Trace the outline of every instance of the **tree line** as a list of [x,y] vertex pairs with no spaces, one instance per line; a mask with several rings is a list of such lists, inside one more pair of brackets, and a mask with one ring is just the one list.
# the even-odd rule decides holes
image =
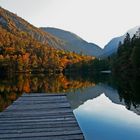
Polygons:
[[131,38],[129,34],[130,33],[127,33],[125,38],[122,44],[120,41],[118,49],[117,54],[113,56],[111,61],[112,71],[115,75],[122,75],[120,76],[126,78],[135,77],[139,77],[140,75],[140,28],[139,28],[135,35]]
[[101,59],[97,58],[92,60],[79,62],[73,64],[67,65],[67,69],[71,72],[75,71],[83,73],[92,73],[96,74],[101,72],[102,71],[107,70],[111,70],[113,75],[118,76],[120,76],[126,78],[135,77],[139,77],[140,75],[140,30],[139,28],[135,35],[131,38],[129,34],[130,33],[127,33],[125,38],[124,41],[119,43],[119,45],[117,53],[105,59]]
[[8,69],[8,72],[47,72],[52,73],[56,72],[60,73],[61,72],[65,69],[67,65],[77,63],[83,61],[88,61],[93,59],[93,57],[81,55],[77,54],[73,52],[67,52],[63,50],[59,50],[55,49],[49,45],[47,44],[43,44],[33,39],[28,35],[25,34],[27,33],[21,33],[16,36],[4,29],[0,26],[0,69],[5,71],[5,69]]

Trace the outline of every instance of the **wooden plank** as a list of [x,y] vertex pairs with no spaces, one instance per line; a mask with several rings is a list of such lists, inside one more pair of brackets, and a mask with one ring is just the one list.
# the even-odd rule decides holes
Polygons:
[[56,96],[51,97],[47,97],[43,96],[45,97],[24,97],[19,99],[18,101],[22,101],[26,100],[24,101],[33,100],[33,101],[40,100],[67,100],[65,96],[62,96],[58,97],[60,96],[54,97]]
[[[82,140],[85,138],[80,134],[76,134],[72,135],[68,135],[54,136],[42,136],[36,137],[38,136],[34,137],[30,137],[26,138],[28,137],[16,138],[11,138],[8,140]],[[2,138],[2,140],[7,140],[7,138]]]
[[0,139],[3,140],[25,140],[23,139],[30,140],[74,140],[79,139],[83,140],[84,138],[82,133],[79,127],[70,105],[67,100],[66,95],[52,94],[40,94],[36,93],[38,94],[24,94],[16,101],[3,112],[0,113]]
[[25,117],[23,118],[30,117],[34,117],[47,116],[45,117],[50,116],[48,117],[52,116],[52,117],[57,115],[61,115],[63,117],[65,115],[69,115],[70,114],[71,116],[72,112],[68,112],[54,113],[46,113],[48,112],[42,113],[42,112],[38,114],[21,114],[23,115],[19,114],[7,114],[9,115],[5,114],[2,114],[1,113],[0,118],[21,118]]
[[28,108],[30,109],[26,108],[25,108],[21,110],[21,108],[15,109],[10,109],[3,112],[5,113],[9,113],[10,112],[14,113],[17,112],[15,113],[21,112],[21,113],[25,112],[29,113],[27,112],[33,112],[31,113],[35,112],[39,112],[37,111],[44,112],[42,111],[49,112],[57,112],[66,111],[70,111],[72,110],[68,107],[61,107],[57,108],[59,107],[51,108],[44,108],[46,107],[42,108],[40,105],[40,108],[35,108],[37,109],[33,108]]
[[67,103],[58,103],[54,104],[39,104],[41,105],[36,104],[32,105],[34,104],[27,105],[29,104],[21,105],[16,106],[18,105],[13,105],[9,107],[8,106],[8,110],[21,110],[21,109],[25,110],[28,109],[26,110],[33,109],[31,110],[40,109],[57,109],[58,107],[61,108],[70,108],[70,105]]
[[80,130],[76,127],[70,127],[66,126],[68,127],[63,127],[59,128],[61,127],[57,128],[46,128],[48,129],[44,128],[36,128],[32,129],[34,128],[30,129],[24,129],[20,130],[18,129],[6,130],[2,130],[0,131],[0,135],[3,134],[18,134],[16,133],[20,134],[25,133],[29,133],[44,132],[56,132],[63,131],[67,132],[72,130],[75,131]]
[[29,117],[31,116],[23,117],[18,117],[14,118],[16,117],[11,118],[13,117],[7,118],[9,117],[5,118],[7,117],[3,118],[0,118],[0,121],[3,121],[1,122],[6,121],[11,121],[24,120],[30,120],[43,119],[52,119],[50,120],[55,119],[63,119],[74,118],[73,115],[63,115],[63,118],[62,115],[57,115],[55,116],[37,116],[39,117],[35,116]]
[[62,93],[56,94],[50,93],[52,94],[44,93],[38,93],[28,94],[24,93],[23,95],[22,93],[22,97],[32,97],[45,96],[45,97],[48,96],[46,97],[53,96],[60,96],[58,97],[62,96],[66,96],[66,94]]
[[22,123],[27,122],[35,122],[39,121],[39,122],[43,121],[47,122],[58,121],[64,121],[62,122],[69,120],[75,120],[75,118],[73,117],[69,117],[65,118],[48,118],[50,119],[42,118],[44,119],[40,118],[38,119],[34,119],[30,120],[32,119],[28,119],[24,120],[26,119],[22,120],[17,119],[19,120],[3,120],[1,121],[0,119],[0,124],[5,123],[3,124],[9,123],[7,124],[11,123],[22,122]]
[[22,99],[17,101],[18,103],[21,102],[26,103],[27,101],[34,102],[39,102],[44,101],[48,102],[46,101],[51,102],[51,101],[54,102],[59,101],[63,102],[61,101],[66,102],[67,102],[67,99],[63,98],[59,99],[48,99],[42,98],[38,99],[34,99],[30,98],[32,99]]
[[41,115],[39,116],[44,115],[49,115],[47,114],[51,115],[56,114],[61,114],[70,113],[71,111],[71,109],[67,110],[66,109],[64,110],[49,110],[48,112],[44,110],[39,110],[35,111],[37,110],[31,111],[26,112],[28,111],[21,112],[23,111],[17,112],[6,112],[6,111],[2,113],[4,113],[3,117],[5,115],[9,116],[13,116],[20,115],[18,116],[23,115]]
[[11,116],[6,115],[2,114],[4,115],[0,115],[0,119],[2,120],[9,119],[24,119],[22,118],[26,119],[31,118],[31,119],[38,118],[56,118],[60,117],[58,118],[63,117],[61,118],[65,117],[64,118],[71,116],[73,116],[73,113],[69,112],[70,113],[60,113],[62,114],[54,113],[55,114],[51,113],[53,114],[42,115],[42,116],[39,114],[34,116],[33,114],[29,115],[15,115],[13,116],[9,115]]
[[53,101],[49,100],[35,100],[37,101],[33,100],[24,101],[26,100],[22,101],[18,101],[13,103],[13,105],[19,105],[30,104],[28,105],[33,104],[49,104],[62,103],[67,103],[67,100],[51,100]]
[[24,102],[15,102],[12,104],[17,106],[22,105],[39,105],[46,104],[47,107],[47,104],[53,104],[51,105],[56,104],[63,103],[67,103],[67,101],[39,101],[41,102],[37,101],[31,101],[33,102],[29,101],[31,102],[27,101],[22,101]]
[[17,138],[28,137],[43,136],[58,136],[63,135],[78,134],[82,134],[80,130],[71,130],[67,131],[63,131],[49,132],[39,132],[25,133],[21,133],[7,134],[2,134],[1,133],[0,138]]
[[58,96],[54,97],[56,96],[48,97],[44,97],[46,96],[42,97],[24,97],[20,98],[16,101],[15,102],[29,101],[66,101],[67,103],[67,99],[66,96],[59,96],[61,97]]
[[37,104],[35,105],[45,104],[49,104],[62,103],[67,103],[67,101],[63,101],[57,100],[59,101],[30,101],[29,103],[29,101],[15,102],[14,101],[13,105],[32,105]]
[[[67,97],[65,96],[50,96],[43,94],[45,95],[39,96],[38,94],[38,96],[30,94],[31,95],[25,96],[22,95],[22,98],[17,99],[20,100],[25,99],[29,99],[33,98],[32,99],[36,98],[40,98],[53,99],[67,99]],[[29,97],[30,98],[28,98],[28,97]]]
[[39,124],[27,125],[29,124],[25,125],[14,125],[16,126],[9,125],[8,127],[6,126],[0,127],[0,130],[11,130],[16,129],[20,130],[25,129],[33,129],[40,128],[45,129],[54,128],[52,129],[58,128],[69,127],[73,128],[74,127],[78,127],[78,123],[77,125],[75,122],[70,124],[66,123],[62,124],[62,123],[51,125],[53,124]]
[[8,127],[12,125],[13,126],[17,126],[28,125],[32,126],[30,125],[40,125],[44,124],[48,125],[46,124],[51,125],[61,124],[65,124],[70,123],[68,124],[72,123],[76,123],[76,121],[74,120],[70,120],[72,121],[63,121],[49,122],[42,121],[38,122],[27,122],[21,123],[23,122],[19,123],[12,123],[6,124],[8,123],[3,124],[5,123],[0,124],[0,127]]
[[5,124],[3,125],[8,124],[14,123],[15,124],[20,123],[24,123],[24,124],[29,122],[30,123],[43,122],[49,122],[47,123],[53,122],[54,124],[54,120],[56,122],[64,122],[62,123],[69,121],[76,121],[74,117],[70,117],[72,118],[59,118],[55,119],[57,118],[51,119],[39,119],[29,120],[31,119],[25,120],[17,120],[11,121],[13,120],[7,121],[8,120],[0,121],[0,125]]

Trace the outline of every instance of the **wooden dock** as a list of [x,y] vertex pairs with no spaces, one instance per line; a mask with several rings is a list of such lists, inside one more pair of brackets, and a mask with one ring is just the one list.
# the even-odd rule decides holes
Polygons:
[[85,138],[84,137],[75,118],[72,110],[65,95],[57,94],[47,94],[40,93],[36,94],[24,94],[10,106],[4,111],[0,113],[0,140],[82,140]]

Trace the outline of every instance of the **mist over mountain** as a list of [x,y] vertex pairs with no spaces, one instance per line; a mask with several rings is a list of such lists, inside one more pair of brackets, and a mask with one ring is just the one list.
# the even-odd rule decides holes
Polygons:
[[75,34],[68,31],[60,30],[62,29],[52,28],[47,28],[43,27],[45,28],[40,28],[43,30],[62,40],[66,43],[66,45],[64,49],[68,51],[74,51],[74,52],[86,55],[96,56],[97,57],[102,53],[102,49],[97,45],[93,43],[89,43],[81,38]]

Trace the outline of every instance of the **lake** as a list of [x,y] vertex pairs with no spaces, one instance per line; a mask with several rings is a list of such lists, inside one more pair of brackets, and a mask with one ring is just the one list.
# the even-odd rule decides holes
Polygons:
[[62,93],[66,93],[76,118],[85,136],[86,140],[140,140],[140,86],[139,81],[134,80],[128,81],[116,79],[109,75],[68,75],[64,76],[63,74],[57,75],[47,75],[41,74],[37,75],[25,74],[20,74],[13,76],[0,76],[0,110],[1,112],[10,105],[24,93],[30,94],[31,92],[36,93],[56,93],[60,94]]

